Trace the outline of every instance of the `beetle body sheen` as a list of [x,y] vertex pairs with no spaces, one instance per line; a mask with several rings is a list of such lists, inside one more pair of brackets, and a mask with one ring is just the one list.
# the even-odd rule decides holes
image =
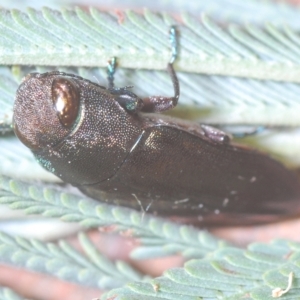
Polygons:
[[279,216],[292,215],[300,212],[300,185],[297,176],[278,162],[268,156],[257,151],[216,138],[218,135],[228,138],[224,132],[208,129],[212,133],[207,135],[207,129],[197,124],[159,114],[130,112],[121,104],[128,95],[134,98],[134,94],[123,89],[122,102],[116,90],[106,89],[83,78],[55,73],[29,74],[18,89],[14,109],[14,128],[16,134],[24,144],[30,148],[40,163],[63,180],[77,187],[86,194],[98,200],[146,211],[162,215],[188,217],[195,217],[199,219],[240,223],[268,221],[276,220]]

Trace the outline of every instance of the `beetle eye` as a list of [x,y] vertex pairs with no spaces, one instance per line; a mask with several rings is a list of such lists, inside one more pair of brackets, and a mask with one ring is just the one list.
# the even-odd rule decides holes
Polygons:
[[78,114],[79,108],[79,104],[80,94],[77,87],[73,81],[69,79],[61,77],[59,77],[53,80],[51,92],[52,92],[52,99],[55,109],[57,112],[60,122],[64,127],[68,128],[72,127],[72,126],[76,119]]

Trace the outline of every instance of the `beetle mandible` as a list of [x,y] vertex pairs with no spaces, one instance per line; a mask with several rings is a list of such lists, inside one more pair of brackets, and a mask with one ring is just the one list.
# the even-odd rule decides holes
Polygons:
[[139,209],[141,205],[150,212],[163,215],[188,217],[232,223],[241,223],[276,220],[280,216],[295,214],[300,211],[300,185],[297,176],[278,162],[263,153],[232,143],[227,134],[219,129],[182,120],[155,113],[165,111],[175,107],[179,98],[179,84],[173,65],[177,52],[176,28],[171,27],[172,57],[167,67],[174,87],[174,95],[170,97],[160,96],[152,96],[142,99],[126,88],[114,88],[113,80],[116,65],[113,59],[109,66],[109,88],[104,87],[75,75],[60,72],[34,73],[27,75],[17,90],[13,120],[15,133],[24,144],[29,147],[37,159],[43,166],[66,182],[78,187],[84,193],[98,200]]

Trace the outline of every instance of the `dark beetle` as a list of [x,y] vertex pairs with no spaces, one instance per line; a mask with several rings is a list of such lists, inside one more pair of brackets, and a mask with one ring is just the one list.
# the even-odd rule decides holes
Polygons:
[[40,163],[63,180],[76,186],[86,194],[99,200],[147,211],[162,215],[205,218],[209,216],[212,220],[232,223],[241,221],[241,223],[275,220],[279,216],[295,214],[300,211],[300,186],[297,176],[278,162],[263,154],[245,147],[232,144],[225,133],[217,129],[153,113],[163,111],[174,107],[179,97],[179,85],[172,64],[168,63],[168,68],[174,87],[175,96],[171,97],[153,96],[142,100],[126,88],[117,89],[113,87],[111,71],[110,85],[108,89],[77,76],[58,72],[28,74],[18,89],[14,109],[14,129],[16,134],[25,145],[30,148]]

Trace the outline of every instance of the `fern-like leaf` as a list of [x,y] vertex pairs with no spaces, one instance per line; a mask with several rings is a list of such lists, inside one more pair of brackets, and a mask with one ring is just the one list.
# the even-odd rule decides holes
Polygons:
[[89,257],[86,257],[63,240],[57,245],[48,243],[48,244],[35,240],[30,240],[19,237],[14,238],[0,232],[0,262],[10,264],[30,270],[42,273],[55,275],[57,277],[72,282],[84,285],[96,287],[103,289],[108,289],[121,286],[131,280],[142,280],[142,275],[137,272],[124,262],[120,263],[114,263],[110,261],[98,252],[86,236],[81,232],[79,240],[82,244]]
[[47,217],[58,217],[65,221],[72,222],[78,222],[83,225],[89,227],[103,226],[113,224],[119,225],[119,230],[130,230],[134,236],[139,237],[141,241],[146,248],[137,248],[131,255],[136,258],[141,258],[163,256],[180,253],[189,257],[200,257],[204,256],[215,248],[222,247],[227,244],[222,241],[217,239],[208,233],[186,225],[181,225],[131,209],[104,204],[92,199],[80,197],[69,193],[57,191],[53,189],[28,184],[1,176],[0,179],[0,192],[0,203],[7,204],[14,209],[22,209],[29,214],[39,213]]
[[288,284],[288,277],[291,272],[293,275],[292,285],[289,291],[279,299],[299,299],[299,290],[300,286],[297,279],[300,277],[299,259],[299,243],[294,243],[282,240],[277,240],[269,244],[252,244],[245,250],[230,247],[217,250],[208,257],[201,259],[195,259],[187,262],[183,268],[171,269],[165,272],[162,276],[146,282],[134,282],[126,285],[125,287],[112,290],[103,296],[101,300],[110,299],[121,299],[125,300],[138,299],[190,299],[201,299],[205,300],[220,299],[245,299],[268,300],[274,299],[271,292],[276,288],[280,288],[284,290]]
[[6,64],[72,66],[106,66],[108,57],[117,56],[121,67],[136,68],[164,69],[169,58],[168,27],[176,23],[181,34],[180,39],[181,48],[180,57],[176,65],[179,70],[198,73],[208,73],[290,81],[298,81],[300,77],[298,69],[299,61],[299,54],[296,33],[291,30],[285,31],[277,27],[269,25],[264,28],[257,26],[243,26],[231,24],[222,27],[203,14],[201,21],[188,14],[182,14],[183,24],[178,24],[171,16],[155,14],[147,10],[141,15],[128,10],[121,19],[92,8],[87,12],[79,8],[72,10],[63,9],[60,11],[44,8],[40,11],[28,9],[26,13],[16,10],[9,11],[4,9],[0,10],[0,30],[4,33],[0,38],[0,64]]

